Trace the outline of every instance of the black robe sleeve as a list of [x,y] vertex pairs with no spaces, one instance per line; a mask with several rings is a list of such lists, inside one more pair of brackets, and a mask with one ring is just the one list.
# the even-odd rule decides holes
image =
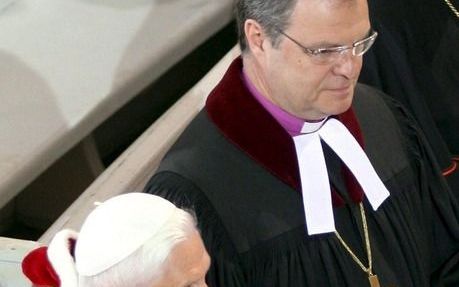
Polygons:
[[145,189],[146,192],[160,196],[172,202],[181,208],[192,211],[196,215],[200,232],[207,250],[211,257],[212,263],[206,277],[206,281],[209,286],[217,286],[240,287],[247,286],[241,269],[238,263],[238,256],[233,245],[228,239],[229,238],[225,229],[216,212],[197,186],[182,176],[173,172],[165,171],[157,174],[150,180]]
[[431,219],[432,229],[431,233],[432,239],[430,247],[432,251],[431,272],[431,286],[439,287],[454,286],[459,286],[459,206],[456,198],[441,173],[441,169],[431,148],[423,132],[407,110],[396,101],[388,97],[383,95],[385,100],[391,108],[405,135],[407,140],[406,146],[416,162],[416,168],[419,172],[419,177],[421,193],[427,195],[427,200],[432,201],[431,210]]

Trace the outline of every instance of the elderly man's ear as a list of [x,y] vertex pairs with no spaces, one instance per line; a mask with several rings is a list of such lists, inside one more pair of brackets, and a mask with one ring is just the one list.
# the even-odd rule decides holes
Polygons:
[[260,24],[256,21],[252,19],[249,19],[245,21],[244,29],[247,41],[247,45],[251,52],[251,53],[256,54],[265,52],[264,51],[264,45],[266,41],[266,36]]

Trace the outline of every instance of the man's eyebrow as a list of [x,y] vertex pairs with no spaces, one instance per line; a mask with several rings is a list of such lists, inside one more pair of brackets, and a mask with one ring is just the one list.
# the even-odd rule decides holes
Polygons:
[[[304,45],[304,46],[312,49],[323,48],[327,48],[344,46],[348,46],[348,44],[338,43],[322,40],[322,41],[314,43],[308,45]],[[370,27],[364,35],[358,39],[352,43],[360,41],[370,36],[373,31],[372,27]]]
[[[359,39],[361,40],[370,36],[373,32],[374,31],[372,27],[370,25],[370,27],[367,32],[363,37],[364,38]],[[359,41],[358,39],[357,41]]]

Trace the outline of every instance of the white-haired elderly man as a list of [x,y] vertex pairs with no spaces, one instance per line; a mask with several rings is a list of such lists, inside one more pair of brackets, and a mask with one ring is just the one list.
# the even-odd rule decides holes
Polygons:
[[161,197],[139,193],[129,193],[111,198],[94,209],[86,219],[79,233],[71,230],[64,230],[57,233],[48,247],[41,247],[31,252],[23,261],[23,272],[35,286],[87,287],[133,287],[198,287],[207,286],[204,279],[210,264],[210,260],[197,229],[194,215],[177,207]]

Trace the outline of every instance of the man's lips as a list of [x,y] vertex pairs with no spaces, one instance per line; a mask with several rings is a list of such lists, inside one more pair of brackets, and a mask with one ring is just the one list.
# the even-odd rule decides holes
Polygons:
[[352,86],[350,85],[343,85],[343,86],[328,88],[326,89],[332,91],[337,91],[337,92],[341,91],[345,91],[349,89]]

